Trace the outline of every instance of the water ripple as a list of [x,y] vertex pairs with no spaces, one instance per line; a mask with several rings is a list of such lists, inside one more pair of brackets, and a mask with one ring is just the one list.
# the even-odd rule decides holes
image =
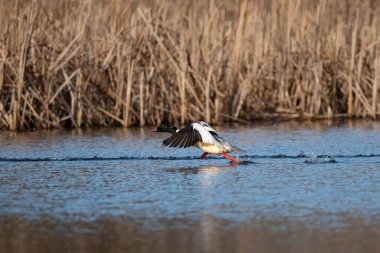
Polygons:
[[[26,157],[21,158],[13,157],[0,157],[0,162],[57,162],[80,161],[104,161],[127,160],[199,160],[202,158],[195,156],[130,156],[108,157],[92,156],[94,157],[68,156],[63,158],[51,157],[36,157],[38,158]],[[239,159],[243,160],[254,159],[299,159],[308,158],[305,162],[309,163],[322,162],[336,162],[335,158],[376,158],[380,157],[380,154],[371,154],[367,155],[363,154],[343,155],[319,155],[313,154],[307,155],[301,152],[300,154],[296,155],[279,154],[269,155],[240,155]],[[206,159],[226,159],[222,156],[211,156]]]

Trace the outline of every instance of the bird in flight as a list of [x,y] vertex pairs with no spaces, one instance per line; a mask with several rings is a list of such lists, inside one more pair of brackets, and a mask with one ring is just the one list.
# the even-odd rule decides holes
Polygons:
[[176,127],[170,127],[165,125],[161,125],[153,132],[167,132],[173,135],[163,141],[163,145],[166,146],[176,148],[187,148],[191,146],[194,146],[204,151],[200,158],[203,159],[205,158],[207,154],[222,154],[226,158],[233,162],[239,162],[239,160],[226,154],[240,149],[225,141],[222,137],[221,138],[218,134],[210,125],[203,121],[196,123],[192,123],[188,125],[181,129],[177,129]]

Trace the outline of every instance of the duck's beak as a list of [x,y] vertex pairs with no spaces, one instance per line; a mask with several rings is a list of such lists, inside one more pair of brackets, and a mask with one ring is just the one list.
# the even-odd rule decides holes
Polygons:
[[157,129],[152,129],[151,132],[158,132]]

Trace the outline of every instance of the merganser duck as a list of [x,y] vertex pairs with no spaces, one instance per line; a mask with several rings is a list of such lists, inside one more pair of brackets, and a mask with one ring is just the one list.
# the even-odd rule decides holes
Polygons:
[[170,147],[187,148],[191,146],[194,146],[201,149],[205,151],[200,158],[203,159],[205,158],[207,154],[222,154],[226,158],[234,162],[239,162],[239,160],[230,156],[226,154],[240,149],[225,141],[222,137],[220,137],[214,129],[209,125],[205,122],[201,121],[202,122],[189,124],[180,130],[175,127],[169,127],[165,125],[161,125],[153,132],[167,132],[173,134],[172,136],[168,138],[163,141],[163,145]]

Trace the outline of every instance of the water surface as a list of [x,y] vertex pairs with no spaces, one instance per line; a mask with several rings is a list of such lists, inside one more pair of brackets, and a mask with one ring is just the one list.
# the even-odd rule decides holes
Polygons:
[[55,251],[78,251],[149,252],[153,251],[174,252],[308,252],[375,252],[379,248],[380,226],[380,123],[362,121],[357,122],[325,122],[265,124],[248,127],[216,127],[224,138],[246,151],[235,153],[243,162],[239,164],[232,164],[221,156],[212,156],[204,160],[198,159],[202,152],[196,148],[182,149],[163,148],[160,141],[169,135],[163,133],[152,133],[149,128],[127,129],[58,130],[18,133],[0,132],[0,252],[28,252]]

